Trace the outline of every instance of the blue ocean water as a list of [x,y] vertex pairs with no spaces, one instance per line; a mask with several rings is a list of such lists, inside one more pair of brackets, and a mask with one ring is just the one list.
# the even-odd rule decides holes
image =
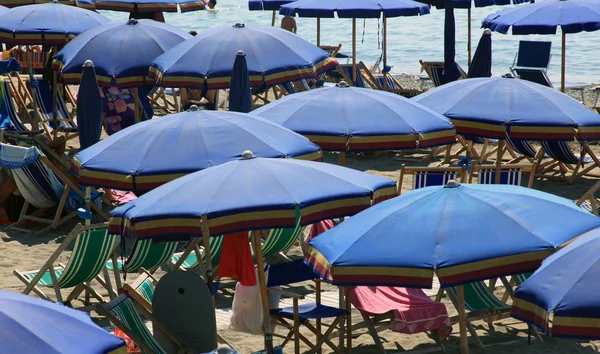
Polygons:
[[[419,59],[427,61],[443,61],[443,39],[444,11],[432,8],[430,14],[425,16],[392,18],[388,20],[388,64],[393,66],[393,73],[418,74],[420,70]],[[271,25],[272,11],[249,11],[247,1],[241,0],[218,0],[217,11],[200,11],[188,13],[165,13],[166,22],[184,29],[200,31],[214,27],[232,25],[238,22],[250,25]],[[593,70],[600,60],[596,55],[600,52],[600,31],[567,35],[566,78],[567,83],[589,83],[600,82],[600,70]],[[560,80],[561,40],[560,34],[556,35],[522,36],[505,35],[493,32],[492,36],[493,60],[493,75],[501,75],[508,72],[516,54],[519,39],[552,40],[552,57],[549,74],[556,86]],[[374,19],[361,20],[357,21],[357,59],[369,64],[373,63],[381,56],[381,21]],[[321,19],[321,45],[342,44],[342,52],[350,54],[352,42],[351,19]],[[467,70],[467,10],[455,8],[456,26],[456,61]],[[488,15],[506,8],[498,6],[472,9],[472,48],[474,52],[483,30],[480,27],[481,21]],[[298,35],[316,44],[316,19],[308,18],[297,18]],[[100,11],[110,19],[127,19],[128,14],[123,12]],[[276,26],[280,24],[281,18],[277,13]]]

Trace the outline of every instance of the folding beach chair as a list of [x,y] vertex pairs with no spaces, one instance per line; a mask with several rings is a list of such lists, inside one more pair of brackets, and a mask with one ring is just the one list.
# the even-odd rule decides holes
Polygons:
[[[68,305],[85,290],[99,301],[104,303],[104,298],[91,287],[90,282],[97,278],[103,287],[111,294],[112,289],[109,276],[104,266],[106,262],[119,246],[120,237],[107,234],[107,223],[87,226],[78,225],[69,233],[56,250],[39,270],[21,272],[16,269],[12,271],[26,286],[23,294],[29,294],[32,290],[43,299],[51,300],[43,291],[41,287],[53,288],[58,302]],[[55,264],[57,259],[67,247],[74,243],[73,249],[67,264]],[[64,302],[61,293],[61,289],[68,289],[74,288]],[[104,269],[104,278],[97,277]]]
[[149,330],[140,314],[152,322],[153,327],[160,328],[161,332],[165,334],[174,342],[178,345],[180,349],[177,353],[194,353],[194,350],[186,344],[170,330],[155,319],[149,311],[138,303],[135,298],[128,293],[124,293],[107,304],[100,304],[96,305],[96,311],[105,317],[120,329],[135,342],[144,354],[168,354],[160,345]]
[[548,41],[535,41],[521,40],[519,43],[519,47],[512,66],[510,68],[513,75],[521,79],[531,81],[552,88],[553,86],[547,74],[547,72],[551,58],[551,50],[552,42]]
[[[278,323],[289,330],[288,334],[284,336],[277,334],[272,335],[285,339],[280,346],[284,347],[289,341],[294,340],[295,353],[300,354],[300,341],[304,342],[313,352],[319,352],[324,344],[328,345],[333,351],[339,353],[344,348],[338,348],[330,339],[334,330],[339,328],[340,323],[344,318],[350,327],[351,313],[346,309],[341,309],[320,304],[320,279],[316,278],[314,271],[301,260],[278,264],[272,264],[267,267],[268,276],[267,285],[268,291],[277,294],[293,298],[293,307],[271,309],[271,317]],[[316,284],[316,302],[299,305],[299,301],[305,297],[293,293],[288,290],[281,290],[272,287],[284,286],[310,280],[314,280]],[[300,326],[305,327],[316,336],[316,340],[310,340],[300,332]],[[322,319],[332,319],[330,324],[323,323]],[[329,327],[323,334],[321,327]],[[349,345],[352,337],[347,337]],[[311,324],[314,319],[315,325]]]
[[[500,166],[500,177],[499,184],[512,185],[521,186],[523,175],[525,173],[529,174],[529,178],[527,181],[527,187],[531,189],[535,178],[534,168],[534,164],[506,164]],[[476,164],[471,166],[469,178],[469,183],[473,183],[475,174],[477,177],[477,183],[482,184],[495,184],[496,178],[496,165],[488,164],[486,165]]]
[[512,150],[517,153],[522,155],[510,161],[509,163],[516,163],[525,159],[532,163],[533,163],[535,158],[537,154],[537,150],[533,147],[529,141],[515,139],[511,139],[507,134],[505,141],[507,146]]
[[11,78],[7,77],[2,77],[2,84],[0,87],[1,102],[0,103],[0,111],[2,115],[3,122],[2,129],[20,132],[29,132],[30,130],[23,123],[16,108],[14,106],[11,83]]
[[466,166],[458,167],[408,167],[403,164],[401,167],[400,174],[398,180],[398,195],[401,195],[403,182],[405,175],[412,175],[412,190],[431,186],[445,185],[451,180],[453,180],[464,183],[467,177]]
[[598,181],[576,201],[576,204],[583,209],[595,215],[600,216],[600,198],[595,198],[595,194],[600,188],[600,181]]
[[[156,108],[161,109],[167,112],[179,112],[179,99],[177,96],[178,91],[174,89],[166,89],[162,87],[155,87],[148,95],[149,100],[155,110]],[[172,96],[170,100],[168,96]]]
[[58,91],[57,98],[57,116],[56,120],[59,125],[55,125],[53,114],[53,104],[52,91],[49,83],[42,79],[37,79],[37,87],[32,94],[34,94],[34,98],[40,114],[42,127],[48,136],[52,136],[55,131],[65,133],[66,140],[68,140],[78,137],[78,129],[67,108],[61,93]]
[[[443,84],[443,80],[444,62],[427,62],[420,59],[419,62],[421,65],[421,72],[425,72],[429,77],[432,81],[435,87],[441,86]],[[461,66],[456,63],[458,69],[461,75],[459,79],[463,79],[467,78],[467,74]]]
[[[184,270],[196,269],[202,271],[206,266],[206,261],[204,255],[204,247],[197,247],[195,252],[191,252],[183,262],[180,268]],[[211,236],[209,242],[211,261],[212,269],[215,270],[219,265],[222,248],[224,239],[222,234],[221,236]],[[177,252],[171,258],[171,265],[174,266],[180,259],[184,252]],[[198,255],[200,255],[201,262],[198,262]]]
[[322,45],[318,47],[322,49],[325,51],[333,58],[335,58],[339,52],[342,46],[342,44],[337,44],[339,45]]
[[280,86],[286,94],[292,94],[300,92],[302,92],[310,90],[314,87],[314,83],[312,88],[308,80],[304,79],[301,80],[293,82],[289,82],[283,83]]
[[393,75],[389,74],[385,75],[381,74],[373,74],[373,78],[374,78],[377,85],[377,89],[382,90],[393,93],[395,93],[407,98],[414,97],[424,92],[426,90],[405,89],[398,81]]
[[352,80],[352,64],[338,64],[335,69],[340,73],[343,79],[349,85],[356,87],[376,89],[379,87],[374,77],[363,62],[361,61],[356,64],[356,80]]
[[[300,223],[300,219],[299,215],[296,215],[296,224],[295,228],[288,228],[270,229],[264,239],[261,249],[263,258],[267,258],[278,254],[289,261],[290,259],[285,255],[294,245],[297,240],[302,237],[305,228]],[[251,239],[251,232],[249,236]]]
[[[543,151],[546,155],[538,152],[538,161],[537,176],[550,179],[567,180],[570,185],[577,179],[585,175],[589,176],[600,177],[599,173],[590,172],[597,167],[600,167],[600,161],[585,142],[581,143],[580,156],[576,156],[572,151],[567,141],[541,141]],[[540,161],[545,157],[550,157],[554,161],[544,162]],[[570,177],[566,176],[570,173]]]

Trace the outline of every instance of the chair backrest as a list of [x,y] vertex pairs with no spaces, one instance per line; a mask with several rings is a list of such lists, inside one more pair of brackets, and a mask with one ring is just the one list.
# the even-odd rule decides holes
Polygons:
[[[385,85],[386,89],[398,90],[402,89],[398,82],[393,76],[388,74],[389,75],[385,75],[387,83],[387,85]],[[374,77],[377,83],[383,91],[384,85],[384,75],[380,74],[375,74]]]
[[263,257],[268,257],[277,254],[281,252],[285,253],[292,247],[304,230],[300,222],[299,212],[296,216],[296,226],[292,228],[271,229],[261,249]]
[[334,46],[328,45],[324,45],[318,46],[322,49],[328,53],[331,57],[335,58],[342,46],[342,44],[337,44],[339,45],[332,45]]
[[[209,241],[210,252],[211,256],[211,264],[213,271],[219,265],[222,248],[224,240],[224,235],[218,236],[212,236]],[[192,268],[200,268],[197,257],[195,252],[191,252],[181,265],[181,267],[185,269]],[[204,254],[204,249],[199,249],[202,257],[202,262],[206,265]],[[173,256],[172,261],[176,262],[179,260],[180,254]]]
[[3,122],[2,128],[4,129],[20,131],[29,131],[22,122],[16,109],[14,105],[13,99],[11,93],[12,92],[9,80],[12,80],[7,77],[3,77],[2,82],[0,95],[2,96],[0,106],[1,111],[3,116],[3,120],[8,119],[10,123],[10,127],[5,127]]
[[354,82],[352,79],[352,64],[339,64],[336,68],[341,75],[348,84],[355,87],[370,88],[370,87],[364,79],[365,78],[361,75],[361,71],[358,65],[356,67],[356,79]]
[[552,158],[557,161],[569,164],[576,164],[581,160],[572,151],[567,141],[540,141],[545,153]]
[[[418,60],[421,65],[421,70],[426,72],[432,81],[435,87],[441,86],[444,83],[443,78],[444,66],[444,62],[426,62],[422,60]],[[457,68],[461,76],[460,79],[467,78],[467,74],[461,66],[456,63]]]
[[102,270],[117,246],[120,240],[119,236],[113,235],[109,235],[106,223],[83,227],[76,237],[74,247],[68,262],[63,272],[57,280],[59,288],[67,288],[75,286],[94,279]]
[[[463,285],[465,309],[471,312],[487,309],[504,309],[510,307],[504,303],[493,294],[485,283],[481,281],[475,282]],[[451,287],[447,289],[452,292],[456,297],[457,291],[455,287]]]
[[519,43],[518,51],[516,55],[514,66],[516,68],[547,69],[549,65],[551,57],[551,51],[552,41],[537,41],[521,40]]
[[[535,177],[533,170],[533,164],[508,164],[500,166],[500,177],[499,184],[521,186],[523,173],[529,173],[530,177],[528,181],[528,188],[531,188]],[[479,184],[495,184],[496,178],[496,165],[489,164],[487,165],[472,165],[469,178],[469,183],[473,183],[474,175],[477,174],[477,180]]]
[[532,69],[514,68],[514,72],[519,79],[530,81],[547,87],[553,88],[553,85],[551,81],[546,72],[541,69]]
[[529,141],[512,139],[507,135],[505,141],[510,148],[514,151],[523,155],[530,158],[534,158],[537,153],[536,149],[533,147]]
[[267,287],[272,287],[297,283],[317,279],[317,275],[311,267],[305,264],[303,259],[277,264],[271,264],[267,266],[266,271],[268,272]]
[[124,265],[125,271],[129,273],[136,273],[142,268],[152,270],[157,268],[167,263],[171,258],[177,246],[176,242],[155,243],[152,239],[147,239],[143,240],[136,240],[130,255]]
[[467,177],[466,166],[458,167],[409,167],[402,165],[398,182],[398,194],[401,194],[403,181],[405,174],[413,174],[412,189],[417,189],[432,186],[446,185],[451,180],[462,182],[465,182]]
[[311,86],[309,82],[305,79],[298,80],[300,81],[282,83],[281,86],[288,94],[293,94],[295,93],[307,91],[311,89]]
[[[34,98],[42,116],[42,119],[50,123],[53,121],[53,104],[52,91],[50,85],[46,80],[39,78],[37,80],[38,86],[35,92]],[[63,99],[61,94],[57,93],[57,107],[58,111],[57,118],[59,121],[59,126],[62,127],[71,128],[76,127],[71,119],[69,112]]]
[[160,346],[144,323],[144,321],[137,311],[132,298],[126,292],[104,306],[104,310],[100,309],[104,314],[113,315],[108,318],[135,341],[145,354],[149,353],[148,349],[158,354],[166,353],[166,351]]

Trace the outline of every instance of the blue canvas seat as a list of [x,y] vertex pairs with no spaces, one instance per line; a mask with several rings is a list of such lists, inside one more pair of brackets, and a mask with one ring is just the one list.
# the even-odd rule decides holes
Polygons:
[[409,174],[413,176],[412,183],[412,190],[431,186],[446,185],[451,179],[460,182],[465,182],[467,177],[466,166],[458,167],[408,167],[403,164],[401,167],[400,173],[397,185],[398,185],[398,194],[401,195],[404,176]]
[[592,173],[592,170],[600,166],[600,162],[591,149],[584,143],[582,143],[580,156],[575,155],[572,151],[567,141],[541,141],[542,148],[544,149],[545,155],[542,157],[549,157],[553,160],[543,163],[539,163],[538,175],[551,179],[566,179],[569,183],[573,183],[576,179],[585,175],[597,177],[600,177],[599,173]]
[[[520,186],[522,182],[523,174],[528,172],[529,176],[527,184],[528,189],[532,187],[535,176],[533,169],[533,164],[505,164],[500,167],[500,173],[499,184],[512,185]],[[489,164],[485,165],[478,164],[471,166],[469,179],[469,183],[473,183],[475,175],[477,175],[477,182],[480,184],[496,184],[496,165]]]
[[54,121],[54,116],[52,90],[49,83],[43,79],[36,79],[37,89],[34,90],[34,98],[40,113],[42,126],[48,135],[52,134],[54,130],[67,133],[67,139],[73,138],[77,136],[77,126],[73,120],[60,93],[57,96],[57,125]]
[[553,87],[547,73],[551,58],[551,48],[552,42],[548,41],[535,41],[521,40],[519,43],[519,47],[512,66],[510,68],[513,75],[521,79],[530,81],[549,87]]
[[[301,259],[280,264],[274,264],[267,266],[266,271],[268,275],[267,286],[269,291],[281,295],[291,297],[293,301],[293,306],[284,308],[272,309],[270,313],[272,318],[289,331],[286,335],[272,334],[285,340],[280,344],[283,348],[292,338],[295,345],[295,353],[300,353],[300,343],[301,339],[313,352],[320,352],[323,344],[327,344],[335,352],[341,352],[339,348],[329,339],[335,329],[341,330],[339,325],[343,318],[347,320],[350,327],[350,314],[349,310],[327,306],[320,303],[320,280],[311,268]],[[314,279],[316,286],[316,302],[299,305],[299,300],[304,299],[304,296],[292,293],[288,290],[273,288],[306,281]],[[300,333],[299,326],[303,326],[316,336],[316,340],[310,340]],[[332,319],[330,324],[322,323],[323,319]],[[323,334],[321,327],[329,327]]]
[[[443,84],[443,80],[444,62],[427,62],[422,60],[418,60],[421,65],[421,72],[425,72],[429,77],[432,81],[435,87],[441,86]],[[461,76],[459,79],[463,79],[467,78],[467,74],[464,70],[460,65],[456,64]]]

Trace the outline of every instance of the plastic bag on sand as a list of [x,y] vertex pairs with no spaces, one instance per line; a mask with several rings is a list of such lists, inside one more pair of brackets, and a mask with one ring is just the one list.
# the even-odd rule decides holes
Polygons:
[[[263,327],[263,316],[259,285],[251,286],[242,286],[239,282],[236,284],[232,310],[232,315],[230,321],[230,329],[246,333],[260,335],[264,334]],[[269,308],[279,308],[279,294],[269,293]],[[265,275],[268,280],[268,271]],[[258,280],[257,271],[256,274]]]

